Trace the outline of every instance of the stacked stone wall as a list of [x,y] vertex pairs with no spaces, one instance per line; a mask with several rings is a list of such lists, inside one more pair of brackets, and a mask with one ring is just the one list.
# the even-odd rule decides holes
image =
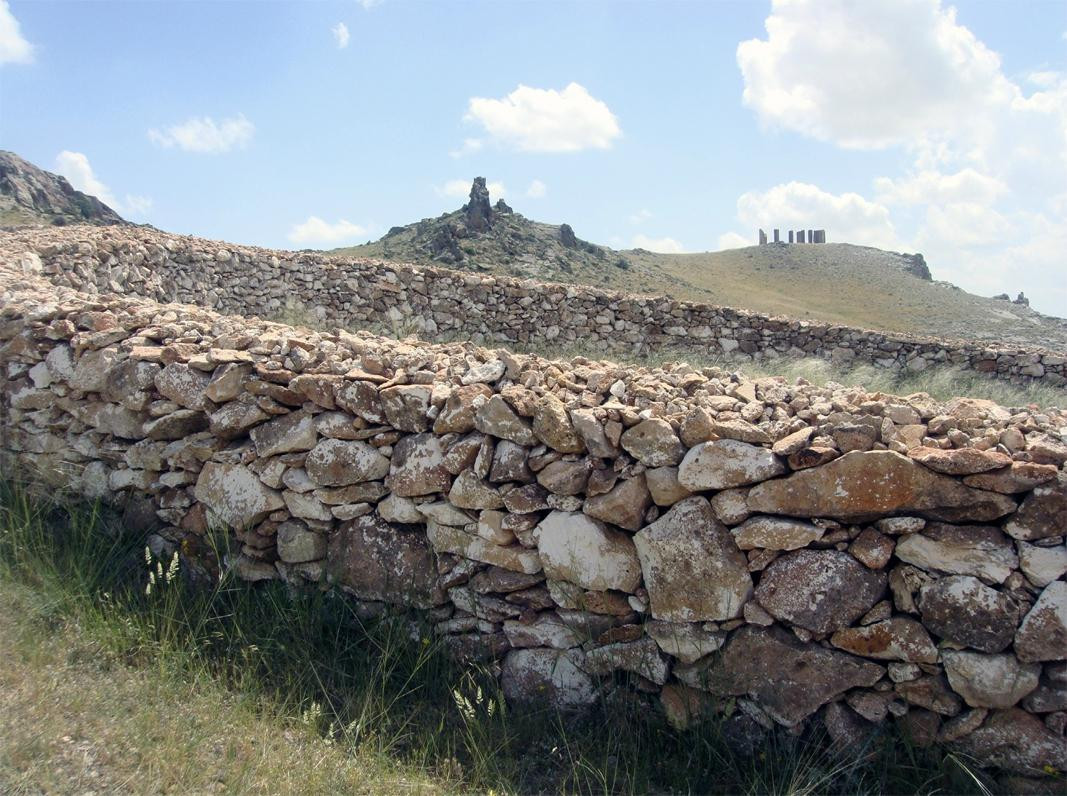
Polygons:
[[295,304],[320,323],[359,329],[369,324],[416,329],[425,336],[447,335],[489,344],[534,345],[574,345],[608,354],[636,354],[672,349],[719,358],[821,357],[839,364],[868,363],[888,369],[918,371],[943,364],[973,370],[1004,380],[1067,385],[1067,355],[1042,349],[924,338],[779,317],[656,296],[631,296],[584,286],[556,284],[370,260],[336,259],[318,253],[274,251],[167,234],[152,229],[74,227],[13,233],[0,240],[0,252],[15,259],[30,251],[40,257],[43,275],[54,283],[90,292],[114,292],[206,306],[221,312],[276,317]]
[[[987,763],[1030,774],[1067,769],[1067,414],[966,399],[946,401],[739,377],[724,370],[677,365],[649,370],[582,358],[560,363],[466,344],[432,345],[347,332],[319,332],[143,297],[175,293],[233,309],[246,297],[256,311],[297,274],[313,296],[348,295],[384,311],[384,296],[438,298],[436,278],[467,285],[482,300],[521,285],[456,274],[370,264],[323,270],[291,264],[251,283],[232,251],[182,265],[186,242],[107,253],[105,237],[25,252],[25,237],[0,257],[0,355],[3,470],[114,503],[153,528],[152,545],[183,557],[185,571],[215,573],[222,567],[249,581],[282,579],[295,587],[339,590],[367,611],[414,610],[459,657],[494,662],[509,700],[580,709],[611,693],[649,702],[680,727],[732,706],[732,723],[754,729],[822,723],[837,743],[856,744],[884,722],[900,722],[918,743],[943,743]],[[216,562],[208,538],[225,533],[231,554]],[[220,279],[200,293],[192,277],[200,266]],[[338,272],[369,291],[344,293]]]

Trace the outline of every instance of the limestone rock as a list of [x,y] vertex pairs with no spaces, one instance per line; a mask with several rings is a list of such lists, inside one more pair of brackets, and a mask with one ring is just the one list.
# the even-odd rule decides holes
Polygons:
[[1067,581],[1054,581],[1045,587],[1037,601],[1023,620],[1015,636],[1014,646],[1019,659],[1026,662],[1039,661],[1055,661],[1067,659]]
[[519,417],[501,395],[493,395],[477,411],[475,417],[475,427],[483,433],[507,440],[523,446],[533,446],[539,443],[529,424],[524,418]]
[[144,423],[143,432],[148,439],[155,440],[176,440],[185,438],[204,430],[208,427],[208,418],[203,412],[190,409],[181,409],[163,416],[155,420]]
[[547,577],[556,580],[565,580],[591,590],[613,589],[632,593],[641,581],[641,568],[633,542],[626,534],[609,529],[602,523],[582,513],[565,511],[554,511],[541,521],[535,532],[538,543],[538,550]]
[[726,634],[722,632],[704,630],[701,623],[683,623],[652,620],[645,623],[644,627],[649,636],[653,639],[663,652],[674,657],[683,664],[691,664],[699,659],[720,649],[726,640]]
[[837,630],[831,638],[831,644],[845,651],[868,658],[931,664],[937,662],[937,650],[925,629],[918,621],[904,617],[896,617],[861,627],[853,627]]
[[451,475],[446,468],[445,455],[440,438],[433,434],[426,433],[402,437],[395,445],[389,471],[389,484],[393,494],[402,497],[412,497],[448,491],[451,485]]
[[246,393],[227,403],[218,409],[209,416],[209,429],[213,435],[225,440],[237,437],[245,433],[252,427],[270,418],[257,404],[254,396]]
[[321,534],[310,531],[305,524],[297,521],[287,521],[278,526],[276,534],[277,546],[279,558],[286,563],[299,563],[319,560],[326,556],[327,548],[325,540]]
[[919,447],[908,451],[909,456],[936,472],[952,475],[968,475],[987,472],[1009,466],[1011,462],[1011,456],[995,451],[966,448],[945,449],[926,447]]
[[559,460],[551,462],[537,474],[537,482],[550,492],[559,495],[577,495],[584,492],[593,466],[589,460],[584,459],[575,461]]
[[777,722],[786,726],[794,726],[826,704],[853,688],[871,686],[880,679],[884,671],[881,666],[846,654],[799,641],[796,637],[779,627],[763,628],[747,625],[733,635],[721,655],[713,655],[690,667],[676,667],[675,674],[683,683],[724,696],[749,696]]
[[538,615],[533,622],[526,623],[514,620],[506,620],[503,624],[503,630],[512,648],[548,647],[554,649],[569,649],[579,646],[581,642],[579,635],[562,621],[555,612],[545,612]]
[[428,609],[442,600],[436,586],[437,573],[430,547],[424,534],[399,529],[384,522],[372,513],[344,523],[330,536],[327,557],[327,571],[330,581],[340,585],[360,599],[380,601]]
[[1032,585],[1039,587],[1043,587],[1067,573],[1067,546],[1061,544],[1051,547],[1043,547],[1020,541],[1015,544],[1019,554],[1020,568]]
[[400,431],[413,432],[423,432],[429,428],[428,412],[431,393],[431,387],[427,385],[399,385],[379,391],[379,397],[389,424]]
[[1008,494],[1027,492],[1038,486],[1056,478],[1058,470],[1054,465],[1023,462],[1012,462],[1010,466],[989,472],[967,476],[963,480],[967,486]]
[[252,429],[250,435],[259,457],[264,458],[282,453],[296,451],[308,451],[315,447],[318,439],[314,416],[302,410],[278,417]]
[[1067,527],[1067,473],[1061,473],[1056,481],[1036,487],[1024,500],[1017,511],[1005,525],[1005,532],[1017,540],[1030,541],[1064,534]]
[[651,497],[647,487],[645,474],[619,482],[610,492],[585,499],[582,510],[590,516],[632,531],[637,531],[643,523],[644,514],[651,504]]
[[452,433],[467,433],[475,429],[475,413],[493,394],[492,390],[484,384],[474,384],[467,386],[463,386],[453,389],[440,412],[434,422],[433,428],[434,434],[441,435]]
[[741,550],[763,549],[774,550],[794,550],[806,546],[822,537],[824,533],[824,529],[809,523],[791,519],[767,516],[757,516],[747,520],[733,530],[735,541]]
[[799,550],[782,556],[770,564],[764,572],[754,595],[762,607],[778,620],[786,621],[816,633],[827,633],[846,627],[863,615],[883,596],[887,583],[886,574],[869,570],[847,553],[830,550]]
[[363,380],[343,381],[336,387],[335,394],[336,404],[345,410],[373,424],[383,424],[387,422],[387,417],[377,388],[370,382]]
[[551,394],[546,394],[535,403],[532,427],[533,433],[543,442],[551,448],[562,453],[582,453],[586,448],[576,432],[563,402]]
[[461,528],[430,521],[427,525],[427,536],[434,549],[439,553],[449,553],[521,573],[534,574],[542,570],[542,561],[537,551],[527,549],[519,545],[498,545],[474,534],[468,533]]
[[658,645],[650,638],[646,637],[637,641],[611,644],[589,650],[586,655],[585,669],[592,674],[604,675],[616,670],[628,671],[641,676],[659,685],[663,685],[666,681],[669,671],[668,662],[662,657]]
[[169,363],[155,375],[154,382],[156,388],[161,395],[185,408],[199,410],[207,408],[205,391],[210,381],[210,375],[181,363]]
[[745,557],[737,547],[731,534],[714,516],[709,502],[704,497],[694,496],[678,502],[662,517],[639,532],[634,538],[651,604],[651,614],[655,619],[674,622],[716,621],[737,618],[752,593],[752,583]]
[[970,576],[954,575],[938,579],[922,588],[919,604],[925,626],[940,637],[983,652],[996,653],[1008,648],[1015,633],[1018,611],[1009,597]]
[[692,493],[678,482],[678,468],[671,466],[648,469],[645,474],[647,486],[653,501],[656,505],[668,507],[689,496]]
[[946,650],[943,654],[945,672],[952,689],[963,697],[970,707],[1007,709],[1013,706],[1037,687],[1041,670],[1040,663],[1021,664],[1014,654],[989,655],[976,652]]
[[207,462],[203,467],[198,477],[195,488],[196,499],[210,510],[212,514],[234,529],[246,529],[264,519],[270,512],[283,508],[285,504],[279,492],[264,485],[257,475],[245,466]]
[[650,418],[639,423],[623,433],[621,439],[622,447],[647,467],[659,467],[679,464],[685,452],[684,447],[669,423],[661,418]]
[[377,504],[377,511],[380,517],[387,522],[406,524],[423,522],[423,516],[418,510],[415,503],[409,498],[403,497],[391,493]]
[[897,682],[894,687],[894,691],[908,703],[944,716],[955,716],[961,711],[962,701],[948,686],[947,680],[942,676],[926,675],[913,680]]
[[565,711],[573,711],[588,707],[597,699],[597,687],[593,677],[584,670],[584,657],[578,651],[534,648],[512,650],[504,658],[501,669],[501,687],[507,699],[512,703],[541,706],[548,704]]
[[470,469],[461,472],[453,482],[448,497],[449,501],[457,507],[467,509],[498,509],[504,506],[503,500],[497,491],[491,485],[477,477]]
[[897,558],[926,570],[939,570],[947,573],[973,575],[991,583],[1002,583],[1018,565],[1018,558],[1011,543],[995,526],[958,526],[932,522],[920,533],[911,534],[900,540],[895,551]]
[[1046,775],[1046,766],[1061,771],[1067,770],[1067,748],[1062,737],[1052,732],[1037,718],[1017,708],[992,711],[983,725],[973,732],[952,743],[951,748],[989,765],[1024,773]]
[[955,520],[992,520],[1014,510],[1014,502],[1002,495],[968,488],[952,477],[935,473],[913,460],[892,451],[855,451],[821,466],[795,473],[785,478],[759,484],[752,489],[747,500],[752,511],[795,516],[826,517],[848,520],[860,520],[902,512],[916,512],[935,517],[950,516]]
[[585,450],[592,456],[603,458],[616,458],[619,453],[619,447],[608,439],[603,426],[594,413],[592,409],[584,408],[571,410],[570,415],[575,433],[579,436],[584,445]]
[[305,469],[309,477],[316,483],[322,486],[340,486],[383,479],[389,472],[390,462],[374,448],[362,441],[351,441],[332,439],[324,439],[316,444],[314,448],[308,453],[305,462]]
[[701,443],[687,452],[679,468],[679,483],[693,492],[712,489],[718,490],[750,484],[772,478],[785,472],[785,467],[779,459],[767,449],[734,440],[727,439]]

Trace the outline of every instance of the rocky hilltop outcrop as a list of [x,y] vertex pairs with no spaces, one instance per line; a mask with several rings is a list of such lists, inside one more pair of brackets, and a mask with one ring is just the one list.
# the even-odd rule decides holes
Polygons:
[[[137,249],[121,235],[99,235],[29,251],[0,237],[0,461],[4,468],[124,506],[162,555],[180,555],[184,571],[215,577],[223,568],[248,581],[282,579],[296,588],[334,589],[369,616],[397,609],[414,611],[457,657],[491,663],[510,701],[578,710],[601,698],[633,701],[683,727],[729,709],[729,726],[750,735],[778,725],[795,730],[822,726],[837,744],[860,748],[882,722],[898,722],[918,745],[942,743],[982,763],[1037,777],[1067,770],[1067,413],[962,398],[940,402],[923,393],[901,396],[773,378],[750,380],[725,370],[677,364],[647,370],[589,358],[555,362],[465,343],[434,345],[339,330],[320,332],[154,299],[153,273],[185,255],[192,274],[215,270],[231,284],[247,251],[167,237]],[[401,273],[375,282],[378,295],[395,296]],[[308,290],[329,276],[296,270]],[[230,545],[208,544],[208,530],[229,534]]]
[[472,184],[468,202],[458,210],[406,226],[394,227],[378,242],[350,250],[413,263],[431,263],[475,271],[504,273],[515,276],[538,278],[578,277],[609,276],[619,269],[629,269],[629,264],[623,255],[579,239],[569,224],[553,225],[533,221],[517,213],[501,198],[492,204],[485,177],[476,177]]
[[112,209],[95,197],[75,190],[65,178],[37,167],[11,152],[0,150],[0,226],[23,226],[27,225],[84,223],[107,225],[127,223]]

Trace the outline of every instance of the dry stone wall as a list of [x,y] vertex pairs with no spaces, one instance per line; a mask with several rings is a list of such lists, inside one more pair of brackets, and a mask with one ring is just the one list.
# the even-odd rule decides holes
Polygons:
[[[181,290],[180,243],[106,255],[105,237],[25,254],[26,238],[5,241],[0,263],[0,356],[3,470],[126,506],[128,515],[154,527],[153,545],[182,556],[187,570],[215,574],[221,566],[250,581],[281,579],[298,587],[342,590],[368,612],[397,607],[415,611],[457,656],[493,662],[509,699],[579,709],[610,693],[653,702],[681,727],[732,704],[736,726],[800,728],[820,721],[838,743],[857,743],[884,721],[901,722],[918,743],[941,742],[991,764],[1030,774],[1067,769],[1067,415],[962,398],[948,401],[744,378],[718,369],[677,365],[651,370],[580,358],[564,363],[466,344],[430,345],[346,332],[317,332],[138,296]],[[277,275],[244,285],[235,275],[214,286],[214,302],[231,308],[246,291],[256,308],[281,282]],[[373,266],[373,274],[393,273],[411,299],[424,272]],[[226,533],[232,552],[216,562],[208,536]],[[213,255],[219,273],[236,267],[233,252]]]
[[370,323],[414,327],[427,336],[444,334],[490,344],[574,344],[605,353],[635,353],[671,348],[727,357],[818,356],[843,364],[863,362],[891,369],[920,370],[948,364],[1015,381],[1067,386],[1067,356],[1062,352],[922,338],[795,320],[661,297],[636,297],[580,286],[554,284],[368,260],[338,260],[314,253],[281,252],[168,234],[149,228],[114,228],[73,227],[12,233],[0,242],[5,256],[17,258],[28,252],[40,257],[43,275],[55,283],[90,292],[109,292],[196,304],[227,313],[275,317],[293,303],[307,308],[318,321],[356,329]]

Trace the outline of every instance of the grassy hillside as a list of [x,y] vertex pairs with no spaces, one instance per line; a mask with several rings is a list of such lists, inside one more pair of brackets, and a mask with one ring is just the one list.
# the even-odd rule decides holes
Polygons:
[[392,230],[379,241],[333,251],[335,255],[360,256],[566,283],[585,284],[629,293],[659,294],[755,311],[866,328],[945,337],[1035,345],[1056,350],[1067,347],[1067,320],[1052,318],[1011,302],[972,295],[946,282],[937,281],[937,263],[931,265],[934,281],[915,275],[915,260],[907,255],[844,243],[813,245],[768,245],[706,253],[662,254],[639,249],[618,251],[576,239],[567,243],[561,226],[535,222],[509,210],[494,214],[491,229],[481,233],[467,230],[463,209]]

